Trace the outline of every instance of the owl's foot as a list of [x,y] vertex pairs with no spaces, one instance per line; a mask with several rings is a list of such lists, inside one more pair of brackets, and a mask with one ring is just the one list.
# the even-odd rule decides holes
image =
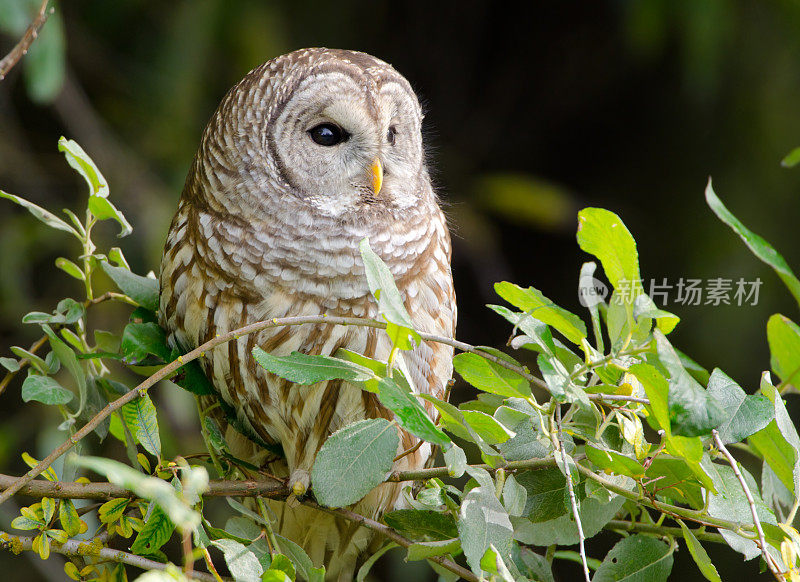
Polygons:
[[296,497],[302,497],[306,492],[310,484],[310,475],[308,471],[303,469],[297,469],[291,473],[289,480],[289,485],[291,486],[293,493]]

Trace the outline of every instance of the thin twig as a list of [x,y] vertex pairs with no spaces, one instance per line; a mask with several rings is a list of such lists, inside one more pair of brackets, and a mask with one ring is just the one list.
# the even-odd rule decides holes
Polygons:
[[[35,498],[47,497],[57,499],[82,499],[104,501],[115,498],[135,497],[132,492],[114,484],[105,482],[94,482],[86,483],[76,482],[32,480],[17,491],[18,494]],[[276,478],[272,480],[211,480],[207,491],[203,493],[203,497],[265,497],[280,499],[287,497],[291,492],[281,479]],[[435,467],[412,471],[395,471],[387,477],[386,482],[398,482],[422,480],[449,476],[447,467]],[[539,458],[508,462],[501,468],[507,471],[553,467],[556,461],[551,457],[543,459]],[[6,490],[16,483],[21,477],[0,474],[0,491]],[[483,464],[473,466],[490,471],[500,470]],[[581,460],[584,456],[576,456],[575,460]]]
[[783,575],[775,562],[767,550],[767,544],[761,523],[756,510],[755,503],[749,488],[740,471],[737,463],[735,459],[727,449],[719,436],[718,430],[714,429],[712,434],[715,444],[719,450],[726,458],[731,466],[733,471],[743,490],[747,500],[752,515],[755,528],[758,535],[758,544],[765,562],[777,580],[783,580]]
[[[114,484],[102,482],[81,483],[77,482],[52,481],[43,481],[33,480],[20,489],[18,493],[29,497],[40,498],[107,500],[114,498],[131,498],[135,495],[127,490]],[[202,496],[207,497],[223,497],[230,496],[253,497],[260,496],[274,498],[286,497],[291,491],[280,481],[222,480],[212,480],[209,484],[209,488]],[[0,474],[0,490],[6,490],[17,481],[19,477]]]
[[555,412],[558,438],[558,447],[563,465],[566,478],[571,505],[578,532],[579,544],[579,549],[586,582],[590,582],[590,576],[585,549],[583,528],[578,508],[572,480],[571,471],[567,461],[563,438],[561,418],[561,410],[560,406],[556,406]]
[[20,60],[26,54],[50,15],[54,12],[54,9],[47,10],[49,0],[44,0],[41,5],[35,18],[26,30],[22,38],[15,46],[0,62],[0,81],[4,79],[7,74]]
[[[347,325],[385,329],[387,323],[369,319],[337,316],[320,315],[277,318],[253,323],[217,336],[166,365],[124,395],[107,405],[82,427],[44,459],[20,478],[0,495],[0,505],[7,500],[22,487],[48,468],[53,462],[67,452],[90,433],[106,418],[125,404],[146,393],[148,389],[161,380],[169,377],[182,366],[202,356],[208,351],[217,346],[246,335],[269,328],[309,324]],[[522,374],[539,384],[544,385],[542,380],[534,377],[520,368],[476,347],[453,339],[420,332],[422,339],[450,345],[459,350],[478,354],[502,366]],[[605,395],[594,395],[602,399]]]
[[[109,562],[119,562],[145,570],[166,570],[169,565],[118,550],[102,547],[98,547],[87,541],[70,539],[62,544],[51,540],[51,550],[62,555],[80,557],[93,556]],[[0,548],[15,552],[32,550],[33,537],[13,535],[0,530]],[[208,574],[194,571],[187,575],[191,579],[211,582],[215,582],[214,578]]]
[[[681,527],[671,527],[645,523],[620,520],[610,520],[604,527],[604,529],[615,531],[650,533],[666,536],[681,537],[686,537]],[[728,545],[722,534],[696,530],[690,530],[697,540]]]
[[[1,382],[0,380],[0,396],[2,394],[12,379],[21,371],[30,364],[30,360],[28,358],[24,358],[19,361],[19,368],[15,371],[8,371]],[[40,337],[34,344],[32,344],[28,351],[34,355],[47,341],[47,335]]]
[[751,531],[740,523],[711,516],[702,511],[690,509],[662,502],[644,495],[635,493],[609,481],[586,467],[576,462],[576,467],[581,474],[601,485],[606,489],[637,503],[657,510],[667,515],[695,522],[700,524],[729,530],[745,538]]
[[[348,520],[380,533],[404,548],[409,548],[413,542],[399,534],[389,527],[376,521],[343,508],[334,509],[321,506],[314,502],[309,500],[303,500],[303,504],[335,516],[341,517]],[[450,559],[442,556],[433,556],[428,559],[453,572],[469,582],[478,582],[479,580],[473,573]]]

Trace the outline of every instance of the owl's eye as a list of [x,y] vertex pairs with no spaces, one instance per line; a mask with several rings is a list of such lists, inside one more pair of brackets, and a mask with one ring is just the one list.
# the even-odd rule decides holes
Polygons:
[[328,147],[336,145],[347,140],[351,136],[347,132],[340,127],[332,123],[322,123],[312,128],[308,132],[313,141],[319,145]]
[[396,127],[394,126],[390,126],[387,133],[387,140],[390,145],[394,146],[397,133],[398,133]]

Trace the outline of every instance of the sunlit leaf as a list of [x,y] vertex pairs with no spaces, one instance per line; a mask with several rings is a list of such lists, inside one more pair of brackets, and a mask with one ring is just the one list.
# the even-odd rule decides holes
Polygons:
[[771,244],[744,226],[727,208],[716,195],[712,187],[710,178],[705,191],[706,202],[719,219],[730,227],[744,242],[757,258],[771,267],[778,275],[787,287],[800,306],[800,282],[781,254],[777,252]]

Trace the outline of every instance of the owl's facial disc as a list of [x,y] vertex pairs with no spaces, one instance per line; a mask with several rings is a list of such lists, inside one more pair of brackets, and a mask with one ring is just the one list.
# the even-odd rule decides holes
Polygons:
[[360,72],[356,75],[340,71],[329,71],[308,77],[300,82],[291,97],[284,103],[268,129],[268,145],[282,176],[292,192],[329,215],[340,216],[353,213],[371,205],[385,205],[403,209],[418,203],[419,181],[426,176],[423,165],[420,129],[421,116],[416,99],[405,86],[391,80],[383,81],[380,85]]

